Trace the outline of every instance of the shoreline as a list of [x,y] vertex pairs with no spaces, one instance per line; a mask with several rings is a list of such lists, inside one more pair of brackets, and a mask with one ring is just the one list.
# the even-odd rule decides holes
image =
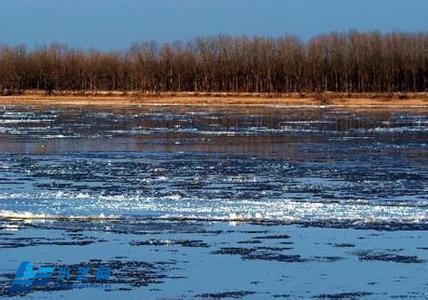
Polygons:
[[28,93],[20,95],[0,96],[0,105],[39,105],[43,106],[50,105],[81,106],[115,106],[119,107],[148,105],[149,106],[263,106],[283,106],[287,107],[306,106],[310,107],[321,106],[334,106],[354,108],[380,107],[391,108],[397,107],[400,108],[428,108],[428,96],[426,93],[416,94],[412,94],[402,99],[399,97],[389,97],[384,95],[368,94],[356,94],[352,95],[338,94],[334,94],[310,95],[302,97],[292,94],[269,95],[265,94],[250,94],[238,93],[234,94],[222,93],[175,93],[145,94],[141,95],[131,94],[128,95],[121,92],[105,93],[107,92],[101,92],[95,95],[80,95],[73,93],[48,96],[41,93]]

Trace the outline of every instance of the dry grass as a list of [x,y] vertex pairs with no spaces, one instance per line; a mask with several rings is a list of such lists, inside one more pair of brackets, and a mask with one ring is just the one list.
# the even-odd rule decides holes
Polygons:
[[356,107],[379,106],[390,106],[411,107],[415,106],[428,107],[428,93],[405,94],[401,93],[387,94],[379,94],[367,93],[355,94],[333,93],[299,93],[277,94],[255,93],[218,93],[206,92],[202,93],[184,92],[147,93],[137,92],[107,92],[88,93],[70,92],[56,93],[51,96],[47,96],[41,91],[28,91],[19,95],[0,96],[0,104],[63,105],[71,105],[75,106],[86,105],[120,106],[139,105],[176,105],[225,106],[229,105],[238,106],[265,106],[269,105],[298,106],[330,105]]

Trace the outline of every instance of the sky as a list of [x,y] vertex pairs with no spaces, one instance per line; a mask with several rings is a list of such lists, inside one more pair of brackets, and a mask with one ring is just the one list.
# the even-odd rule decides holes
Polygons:
[[256,35],[276,37],[285,34],[296,35],[306,41],[317,34],[354,29],[361,31],[370,31],[375,30],[383,32],[398,31],[428,31],[428,0],[0,0],[0,44],[12,45],[25,44],[30,47],[57,42],[79,48],[97,48],[107,50],[114,50],[126,48],[134,42],[154,40],[160,42],[171,42],[179,40],[189,40],[197,36],[209,36],[221,34],[252,36]]

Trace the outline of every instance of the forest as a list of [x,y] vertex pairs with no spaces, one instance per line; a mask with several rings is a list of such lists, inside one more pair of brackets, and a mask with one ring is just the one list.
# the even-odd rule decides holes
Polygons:
[[155,42],[136,43],[124,50],[117,51],[85,50],[58,44],[29,48],[25,46],[0,46],[0,94],[20,93],[26,90],[40,90],[49,94],[66,91],[83,92],[114,91],[153,92],[249,92],[256,93],[321,92],[330,91],[348,93],[375,92],[424,92],[428,90],[428,33],[389,33],[349,31],[345,33],[331,33],[317,36],[305,42],[294,36],[285,36],[277,38],[259,37],[234,37],[225,35],[196,38],[190,41],[159,44]]

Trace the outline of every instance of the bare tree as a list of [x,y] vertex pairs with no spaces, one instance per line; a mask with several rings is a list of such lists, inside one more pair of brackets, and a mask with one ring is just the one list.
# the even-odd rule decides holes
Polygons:
[[24,46],[14,47],[0,46],[0,90],[2,94],[30,89],[43,90],[48,94],[64,91],[96,92],[100,90],[111,91],[115,90],[153,92],[170,91],[263,92],[267,93],[312,91],[313,92],[333,91],[342,92],[420,92],[428,90],[428,33],[396,33],[382,34],[378,32],[361,33],[354,31],[346,33],[332,33],[318,36],[305,43],[296,37],[286,36],[278,38],[256,37],[234,37],[225,35],[197,38],[186,43],[179,42],[160,45],[154,42],[134,44],[128,50],[104,52],[97,50],[78,50],[57,44],[42,47],[29,51]]

